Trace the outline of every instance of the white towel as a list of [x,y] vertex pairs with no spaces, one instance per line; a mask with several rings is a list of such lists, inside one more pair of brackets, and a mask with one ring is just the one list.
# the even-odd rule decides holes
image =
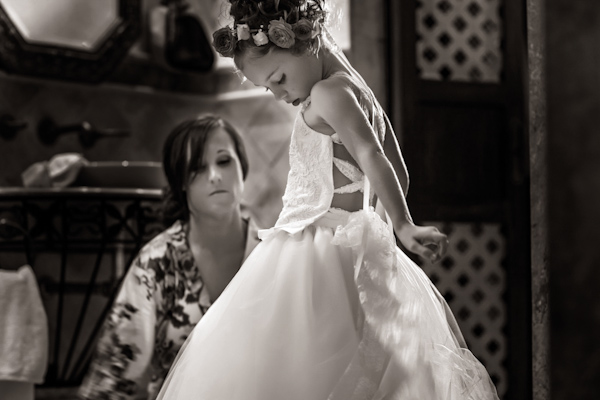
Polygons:
[[48,357],[48,328],[47,317],[43,305],[34,273],[30,266],[24,265],[17,271],[0,270],[0,380],[39,383],[43,383]]

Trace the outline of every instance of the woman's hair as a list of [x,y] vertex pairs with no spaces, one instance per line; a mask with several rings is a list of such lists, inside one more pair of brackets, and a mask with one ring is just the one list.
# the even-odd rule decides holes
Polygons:
[[226,57],[232,57],[239,68],[244,57],[257,58],[261,57],[276,49],[285,49],[296,55],[308,51],[316,54],[321,46],[321,33],[328,14],[324,0],[228,0],[231,5],[229,12],[234,21],[232,27],[227,26],[216,31],[213,35],[213,45],[218,53]]
[[245,180],[248,172],[248,160],[242,138],[235,128],[226,120],[216,115],[206,114],[194,119],[185,121],[176,126],[167,137],[163,147],[163,168],[167,179],[168,185],[165,191],[163,207],[163,221],[168,226],[178,220],[188,221],[189,217],[189,209],[186,192],[190,179],[203,163],[205,145],[210,133],[215,129],[221,127],[228,133],[234,144],[237,155],[240,161],[243,176]]

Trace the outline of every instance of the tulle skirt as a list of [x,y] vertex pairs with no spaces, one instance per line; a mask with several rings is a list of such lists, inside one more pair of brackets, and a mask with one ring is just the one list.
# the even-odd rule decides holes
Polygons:
[[158,399],[245,400],[474,399],[497,399],[496,391],[485,368],[469,351],[446,302],[419,267],[396,246],[386,224],[372,211],[347,212],[333,209],[322,218],[300,232],[292,234],[274,228],[248,258],[238,273],[193,331],[180,351],[161,389]]

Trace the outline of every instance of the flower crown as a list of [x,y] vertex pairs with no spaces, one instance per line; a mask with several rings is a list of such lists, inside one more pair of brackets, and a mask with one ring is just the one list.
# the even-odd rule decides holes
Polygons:
[[321,23],[320,18],[312,20],[307,17],[303,17],[293,24],[286,22],[287,16],[286,12],[286,18],[280,17],[279,20],[271,20],[267,28],[262,25],[258,28],[252,28],[247,24],[236,23],[234,28],[228,26],[221,28],[213,33],[213,46],[219,54],[225,57],[233,57],[235,48],[239,41],[252,39],[256,46],[264,46],[270,41],[280,48],[289,49],[298,41],[306,41],[311,40],[318,36],[321,31]]

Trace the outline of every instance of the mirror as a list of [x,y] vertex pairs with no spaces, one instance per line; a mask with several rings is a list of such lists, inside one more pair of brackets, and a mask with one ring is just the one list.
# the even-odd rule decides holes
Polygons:
[[65,46],[78,50],[92,52],[120,21],[118,6],[118,0],[96,0],[92,2],[82,2],[78,0],[55,0],[51,2],[38,2],[34,4],[34,0],[2,0],[2,4],[9,17],[23,38],[30,44]]
[[141,0],[96,0],[92,1],[70,0],[54,0],[50,2],[35,0],[0,0],[0,67],[10,73],[93,83],[101,81],[116,67],[141,33]]

